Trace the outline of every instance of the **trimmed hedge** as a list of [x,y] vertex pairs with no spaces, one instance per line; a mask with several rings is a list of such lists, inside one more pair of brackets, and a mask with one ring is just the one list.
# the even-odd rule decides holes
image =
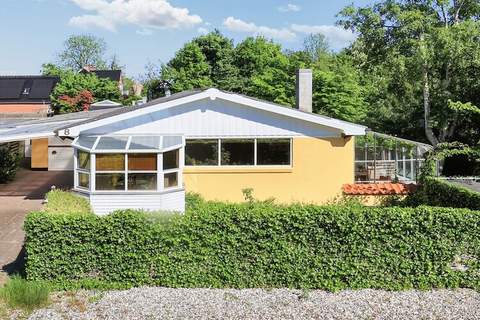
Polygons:
[[26,271],[28,280],[51,280],[59,287],[122,287],[148,285],[175,287],[209,287],[222,288],[281,287],[335,290],[349,288],[420,289],[465,287],[480,289],[480,213],[469,210],[425,207],[411,208],[371,208],[331,206],[274,206],[270,204],[234,204],[206,203],[195,206],[194,212],[165,219],[152,219],[149,215],[133,211],[118,212],[104,217],[85,215],[56,215],[39,212],[28,214],[25,224],[27,260]]
[[480,193],[468,189],[461,186],[434,178],[429,178],[422,182],[422,183],[414,194],[405,199],[405,205],[410,206],[425,205],[442,207],[461,208],[467,208],[473,210],[480,210]]

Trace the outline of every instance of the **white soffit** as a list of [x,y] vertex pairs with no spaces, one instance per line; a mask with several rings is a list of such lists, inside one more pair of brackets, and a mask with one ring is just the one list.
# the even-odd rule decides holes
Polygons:
[[129,119],[176,106],[193,102],[205,99],[212,99],[210,100],[220,99],[236,103],[280,115],[297,119],[335,129],[340,131],[345,135],[353,136],[358,135],[365,135],[367,127],[344,121],[323,116],[316,114],[303,112],[293,108],[285,107],[237,94],[224,92],[217,89],[209,89],[188,96],[175,99],[143,107],[139,107],[125,112],[102,118],[96,119],[60,129],[58,133],[61,136],[65,136],[76,137],[83,131],[117,122],[124,121]]

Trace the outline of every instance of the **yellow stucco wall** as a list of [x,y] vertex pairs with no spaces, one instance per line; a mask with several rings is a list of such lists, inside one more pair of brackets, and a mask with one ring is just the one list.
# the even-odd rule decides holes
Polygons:
[[245,200],[241,189],[248,188],[253,188],[253,194],[255,198],[263,200],[272,197],[279,203],[303,202],[321,204],[340,196],[342,192],[341,188],[344,183],[354,183],[354,138],[322,138],[302,137],[293,139],[293,162],[291,168],[264,168],[254,167],[250,168],[204,167],[185,167],[184,172],[184,183],[187,191],[199,193],[207,200],[217,200],[237,202]]

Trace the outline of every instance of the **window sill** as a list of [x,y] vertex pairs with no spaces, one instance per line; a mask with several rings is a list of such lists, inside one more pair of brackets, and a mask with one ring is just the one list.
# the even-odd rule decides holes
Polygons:
[[115,191],[91,191],[83,189],[78,188],[74,188],[73,191],[81,194],[90,195],[156,195],[165,194],[182,191],[185,191],[185,189],[181,187],[175,187],[173,188],[168,188],[161,191],[156,191],[140,190],[136,191],[132,190],[126,191],[121,190]]
[[244,173],[289,173],[293,172],[293,167],[218,167],[212,166],[214,167],[185,167],[183,171],[184,174],[218,174],[233,173],[237,174]]

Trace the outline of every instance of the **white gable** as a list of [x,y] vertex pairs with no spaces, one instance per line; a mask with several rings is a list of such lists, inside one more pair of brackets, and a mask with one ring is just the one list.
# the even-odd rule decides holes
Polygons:
[[189,137],[247,136],[306,136],[325,137],[340,136],[342,131],[319,125],[257,109],[220,99],[213,100],[205,99],[189,103],[131,118],[82,132],[90,134],[143,134],[147,133],[164,134],[180,134]]
[[185,94],[155,101],[146,106],[114,113],[109,117],[104,117],[61,130],[58,135],[77,136],[81,133],[107,134],[118,133],[144,134],[148,133],[165,134],[181,134],[193,137],[226,136],[315,136],[320,137],[346,135],[364,135],[366,127],[339,120],[308,113],[235,94],[222,92],[215,88],[190,94]]

